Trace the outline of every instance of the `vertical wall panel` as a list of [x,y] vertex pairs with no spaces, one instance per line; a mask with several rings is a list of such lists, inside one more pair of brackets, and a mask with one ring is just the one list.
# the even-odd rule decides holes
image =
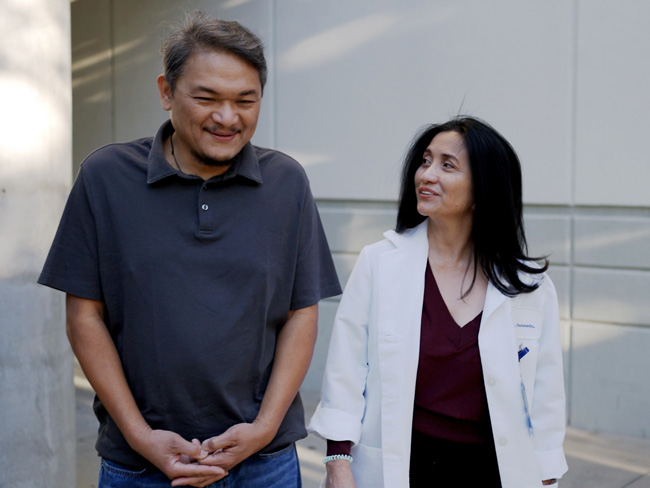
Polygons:
[[610,0],[579,0],[577,85],[576,182],[576,203],[586,205],[601,205],[650,206],[650,194],[647,183],[648,166],[650,151],[650,140],[647,136],[647,129],[650,125],[650,64],[648,60],[650,6],[645,0],[626,0],[622,2]]
[[73,165],[76,173],[81,162],[89,153],[99,147],[114,141],[113,124],[113,58],[111,0],[95,0],[91,1],[75,1],[70,4],[71,17],[72,55],[72,82],[74,103],[73,108]]
[[4,95],[0,125],[0,286],[0,486],[21,488],[73,487],[75,483],[74,456],[74,390],[72,384],[72,356],[65,337],[62,294],[37,285],[36,281],[55,231],[69,187],[72,173],[71,158],[70,4],[68,0],[3,1],[0,19],[0,92]]

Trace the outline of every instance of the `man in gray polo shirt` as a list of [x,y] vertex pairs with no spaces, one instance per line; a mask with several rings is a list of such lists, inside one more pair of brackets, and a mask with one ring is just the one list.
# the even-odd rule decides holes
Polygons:
[[72,347],[97,395],[94,408],[100,424],[97,448],[102,460],[99,486],[162,487],[186,485],[264,487],[288,488],[301,485],[294,442],[306,435],[301,401],[297,392],[307,370],[315,344],[318,300],[341,293],[339,284],[306,175],[298,163],[282,153],[254,146],[249,142],[256,127],[267,69],[260,40],[239,24],[211,19],[195,12],[163,45],[164,73],[157,79],[162,104],[171,116],[154,137],[102,147],[83,162],[39,282],[66,292],[67,330]]

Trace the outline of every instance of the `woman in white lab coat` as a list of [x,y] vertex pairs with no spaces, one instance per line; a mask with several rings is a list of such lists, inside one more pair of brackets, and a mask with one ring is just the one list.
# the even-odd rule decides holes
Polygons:
[[443,124],[426,127],[413,141],[404,164],[396,230],[384,233],[386,239],[364,248],[350,277],[337,313],[323,383],[322,398],[308,429],[328,440],[326,485],[331,488],[472,487],[534,488],[556,484],[567,468],[562,446],[565,430],[565,400],[557,298],[551,279],[546,275],[547,261],[527,256],[522,217],[521,172],[519,161],[510,144],[490,126],[476,118],[460,117]]

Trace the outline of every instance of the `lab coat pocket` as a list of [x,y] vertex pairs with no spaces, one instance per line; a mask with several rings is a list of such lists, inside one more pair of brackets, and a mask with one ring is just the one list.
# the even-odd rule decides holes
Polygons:
[[537,341],[527,340],[518,342],[520,350],[527,350],[527,353],[519,360],[519,366],[522,380],[527,391],[529,403],[533,400],[532,396],[536,372],[538,349],[539,347]]
[[538,342],[541,332],[543,315],[541,309],[525,308],[512,308],[512,318],[515,329],[515,334],[517,343],[519,364],[522,382],[525,392],[528,406],[532,406],[534,399],[533,395],[539,346]]
[[541,332],[543,315],[541,309],[523,308],[512,308],[512,320],[515,327],[515,332],[517,339],[539,339]]
[[383,474],[382,449],[369,446],[360,443],[353,447],[351,453],[354,460],[351,465],[352,470],[357,486],[361,488],[379,487],[383,487]]

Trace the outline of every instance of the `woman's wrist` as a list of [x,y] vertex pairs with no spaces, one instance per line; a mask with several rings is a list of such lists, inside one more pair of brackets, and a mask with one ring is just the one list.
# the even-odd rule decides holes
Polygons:
[[326,470],[328,476],[336,475],[340,475],[344,474],[351,473],[351,463],[346,460],[334,460],[325,464]]
[[343,460],[335,460],[326,464],[326,488],[356,488],[356,484],[353,476],[350,462]]

